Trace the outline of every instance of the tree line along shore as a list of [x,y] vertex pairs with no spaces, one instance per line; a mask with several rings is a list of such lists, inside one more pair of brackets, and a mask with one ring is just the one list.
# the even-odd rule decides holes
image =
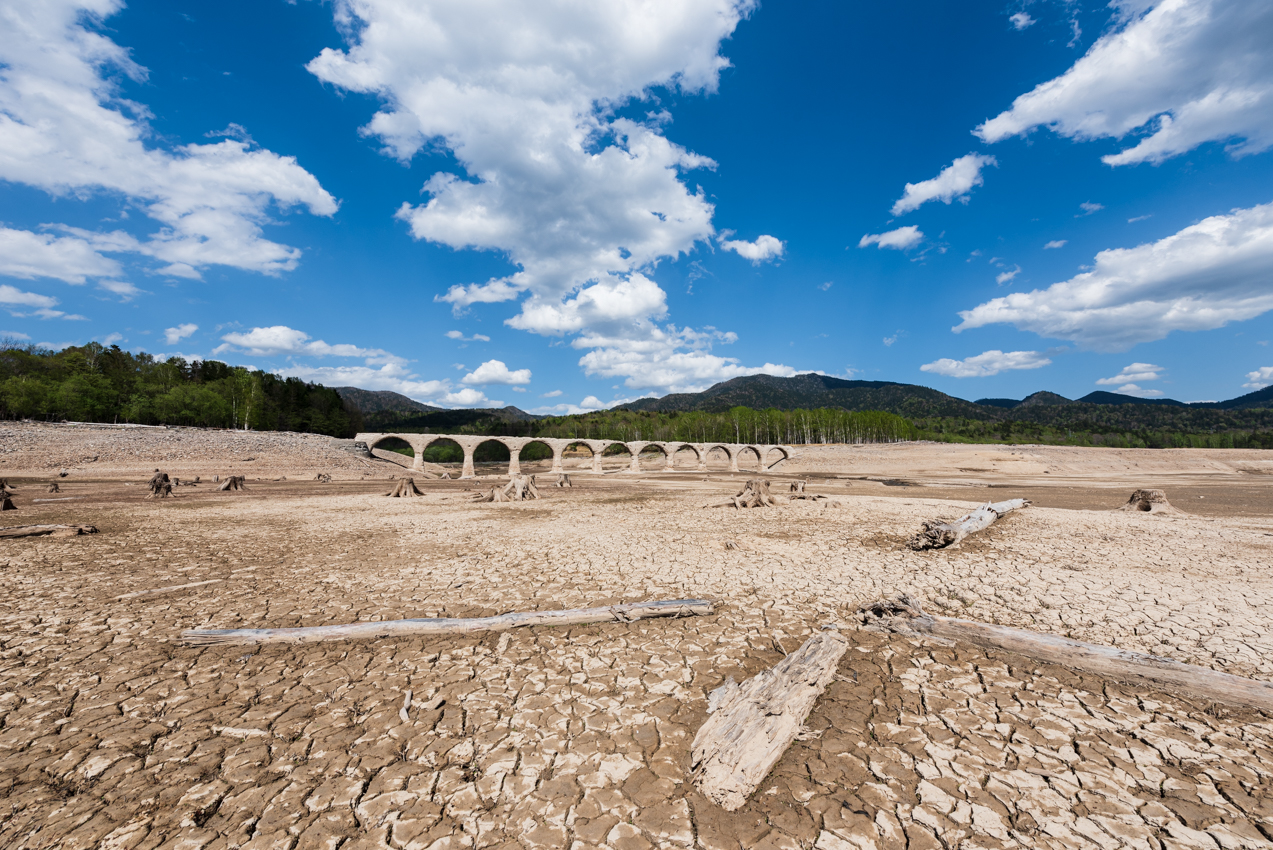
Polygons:
[[[207,427],[312,433],[347,438],[362,431],[661,441],[806,444],[884,443],[921,440],[997,444],[1036,444],[1130,448],[1273,448],[1273,409],[1215,410],[1139,405],[1076,405],[991,411],[983,418],[947,416],[905,417],[889,411],[833,408],[756,410],[742,405],[719,411],[656,411],[619,408],[566,416],[538,417],[510,409],[429,411],[382,410],[365,413],[333,388],[211,360],[162,359],[95,343],[56,350],[0,339],[0,418]],[[430,461],[446,462],[459,448],[445,445],[432,447]],[[486,444],[481,454],[506,453],[502,446]],[[522,459],[536,460],[536,446],[527,446]]]

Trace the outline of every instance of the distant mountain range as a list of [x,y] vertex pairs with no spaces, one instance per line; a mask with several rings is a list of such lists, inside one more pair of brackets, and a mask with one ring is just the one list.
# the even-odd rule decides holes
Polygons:
[[365,430],[371,432],[397,430],[414,432],[422,431],[442,433],[484,420],[498,420],[502,422],[532,421],[543,418],[511,406],[500,408],[445,409],[424,404],[392,391],[372,391],[351,387],[335,387],[336,392],[345,400],[357,407],[363,415]]
[[719,383],[700,393],[674,394],[657,399],[640,399],[620,406],[635,411],[694,411],[721,412],[735,406],[785,409],[831,407],[857,411],[876,410],[894,413],[913,420],[951,417],[991,422],[1024,421],[1053,427],[1087,431],[1160,429],[1196,432],[1273,428],[1273,386],[1226,401],[1186,403],[1171,399],[1145,399],[1101,390],[1075,400],[1045,390],[1021,399],[983,398],[972,403],[926,387],[893,382],[847,380],[809,373],[787,378],[759,375],[742,377]]

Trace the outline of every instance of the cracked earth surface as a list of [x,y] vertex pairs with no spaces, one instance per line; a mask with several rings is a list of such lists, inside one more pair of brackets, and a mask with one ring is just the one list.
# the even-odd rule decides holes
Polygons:
[[[91,521],[101,533],[72,539],[32,538],[0,542],[0,846],[19,848],[650,848],[1242,848],[1273,847],[1273,722],[1265,714],[1176,698],[1004,653],[848,629],[851,647],[807,722],[811,734],[793,744],[743,810],[726,814],[697,793],[689,780],[688,750],[714,687],[768,668],[825,623],[848,623],[858,602],[907,591],[936,613],[1047,631],[1273,681],[1272,518],[1165,516],[1035,507],[1010,515],[957,550],[913,553],[902,545],[923,519],[955,517],[973,502],[865,494],[856,482],[835,492],[835,501],[750,511],[700,508],[735,482],[670,486],[577,475],[575,487],[527,504],[467,504],[461,482],[420,482],[425,499],[385,499],[361,482],[261,484],[244,495],[183,492],[178,500],[147,503],[117,481],[66,485],[86,501],[23,506],[3,523]],[[280,627],[431,616],[468,616],[681,596],[719,599],[717,615],[464,636],[291,645],[186,647],[177,640],[182,628]],[[210,581],[167,593],[129,594]]]

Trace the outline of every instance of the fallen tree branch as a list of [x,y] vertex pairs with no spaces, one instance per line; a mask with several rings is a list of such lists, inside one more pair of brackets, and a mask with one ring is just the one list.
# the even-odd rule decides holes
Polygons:
[[162,587],[127,593],[115,597],[116,601],[135,598],[143,596],[154,595],[197,587],[219,582],[225,580],[218,578],[179,585]]
[[58,525],[36,525],[0,528],[0,539],[40,536],[66,537],[97,533],[96,527],[87,525]]
[[188,630],[182,633],[183,642],[195,645],[285,643],[300,643],[410,635],[464,634],[539,625],[562,626],[616,621],[625,622],[654,617],[704,615],[714,613],[713,602],[701,599],[676,600],[630,603],[594,608],[511,613],[485,618],[431,618],[357,623],[342,625],[301,628],[269,629]]
[[920,531],[907,543],[910,548],[917,551],[944,548],[958,543],[969,535],[985,529],[998,519],[1012,511],[1031,504],[1027,499],[1014,499],[996,503],[988,503],[950,523],[931,521],[924,522]]
[[691,748],[692,777],[701,792],[729,812],[741,807],[802,730],[804,722],[819,696],[833,679],[840,659],[848,647],[848,640],[836,630],[826,630],[812,636],[801,647],[773,667],[738,685],[731,679],[709,695],[709,717],[694,738]]
[[967,642],[983,648],[1013,652],[1038,661],[1060,664],[1073,669],[1110,678],[1147,685],[1170,694],[1184,694],[1224,704],[1245,706],[1273,713],[1273,683],[1250,679],[1158,656],[1077,641],[1053,635],[929,614],[911,597],[903,595],[890,600],[884,600],[859,608],[861,623],[874,630],[930,635],[938,638]]

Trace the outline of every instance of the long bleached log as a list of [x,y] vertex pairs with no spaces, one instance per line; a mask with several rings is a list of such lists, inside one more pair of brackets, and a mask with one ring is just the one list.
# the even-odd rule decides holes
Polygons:
[[154,588],[122,594],[114,598],[117,601],[178,591],[220,582],[225,580],[218,578],[184,584]]
[[996,503],[988,503],[950,523],[944,523],[929,521],[924,523],[920,532],[911,539],[908,544],[911,549],[918,550],[945,548],[960,542],[969,535],[985,529],[998,519],[1011,511],[1027,506],[1031,503],[1025,499],[1014,499]]
[[730,680],[711,694],[709,705],[710,716],[694,738],[691,749],[692,776],[700,792],[728,811],[735,811],[743,805],[800,732],[818,697],[833,679],[840,659],[848,647],[848,640],[837,631],[829,630],[816,634],[778,664],[739,685]]
[[300,643],[413,635],[464,634],[539,625],[564,626],[616,621],[629,622],[639,619],[713,614],[714,603],[699,598],[630,603],[593,608],[510,613],[484,618],[429,618],[357,623],[331,626],[273,629],[186,630],[181,634],[184,642],[195,645],[283,643]]
[[1273,683],[1246,678],[1153,655],[1087,643],[1044,633],[929,614],[911,597],[903,595],[893,599],[877,602],[859,609],[860,620],[868,627],[905,634],[917,633],[1015,653],[1043,662],[1059,664],[1077,670],[1127,682],[1142,684],[1162,692],[1190,696],[1228,705],[1244,706],[1273,713]]
[[85,525],[31,525],[24,526],[0,528],[0,539],[15,538],[35,536],[52,536],[63,537],[97,533],[96,527]]

